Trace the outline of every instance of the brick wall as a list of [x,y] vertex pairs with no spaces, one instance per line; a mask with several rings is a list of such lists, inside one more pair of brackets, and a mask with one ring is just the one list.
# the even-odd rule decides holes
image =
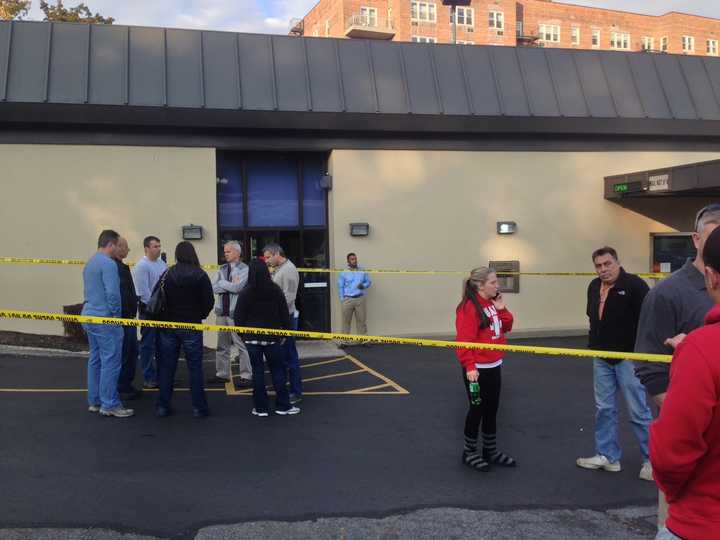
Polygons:
[[[472,0],[474,19],[472,27],[458,25],[457,40],[477,44],[516,45],[516,23],[522,22],[522,35],[538,36],[540,24],[559,26],[559,42],[542,42],[542,46],[551,47],[610,50],[612,33],[629,35],[629,51],[640,51],[643,47],[643,37],[652,38],[652,49],[661,49],[661,37],[668,37],[668,53],[682,53],[682,35],[694,36],[695,46],[694,54],[705,55],[707,39],[720,40],[720,20],[673,12],[660,16],[654,16],[554,2],[550,0]],[[436,6],[437,19],[434,23],[411,21],[411,0],[321,0],[305,18],[305,35],[312,36],[316,29],[319,36],[325,36],[325,20],[331,20],[330,37],[344,37],[348,19],[352,14],[359,13],[362,6],[376,8],[380,22],[390,18],[396,30],[394,41],[410,41],[416,36],[435,38],[438,43],[451,43],[450,8],[442,5],[441,0],[427,0]],[[504,26],[501,32],[488,25],[490,11],[503,12]],[[593,30],[599,31],[599,46],[592,46]],[[579,33],[579,41],[576,45],[571,40],[573,26]]]

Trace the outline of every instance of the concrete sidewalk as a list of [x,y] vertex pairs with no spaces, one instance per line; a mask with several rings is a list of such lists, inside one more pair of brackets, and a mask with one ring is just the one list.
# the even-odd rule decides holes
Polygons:
[[[453,508],[428,509],[376,519],[368,518],[321,518],[316,520],[295,522],[265,521],[209,526],[179,537],[197,540],[263,540],[272,539],[295,540],[307,539],[320,540],[433,540],[437,539],[470,540],[514,540],[528,538],[536,540],[604,540],[610,538],[618,540],[651,540],[655,534],[655,509],[650,507],[631,507],[607,512],[584,510],[521,510],[505,512],[489,511],[477,511]],[[0,537],[4,540],[159,540],[163,537],[122,533],[105,529],[0,529]]]

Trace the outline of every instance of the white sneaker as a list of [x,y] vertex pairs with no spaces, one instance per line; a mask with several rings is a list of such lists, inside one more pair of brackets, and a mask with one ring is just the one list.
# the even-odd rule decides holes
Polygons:
[[253,408],[251,414],[255,416],[262,417],[267,417],[269,416],[268,412],[257,411],[255,408]]
[[98,405],[91,405],[88,407],[88,411],[92,413],[97,413],[99,412],[101,407]]
[[286,410],[275,410],[275,413],[279,415],[295,415],[300,413],[300,408],[293,406],[292,407]]
[[596,455],[588,458],[578,458],[576,461],[577,466],[582,468],[595,470],[600,469],[610,472],[617,472],[621,471],[620,461],[612,463],[604,455]]
[[134,410],[125,408],[121,406],[111,409],[104,409],[100,408],[99,413],[100,415],[108,417],[113,416],[111,417],[123,418],[130,417],[134,415]]
[[653,474],[652,464],[648,461],[644,461],[639,473],[639,477],[640,479],[653,482],[654,481]]

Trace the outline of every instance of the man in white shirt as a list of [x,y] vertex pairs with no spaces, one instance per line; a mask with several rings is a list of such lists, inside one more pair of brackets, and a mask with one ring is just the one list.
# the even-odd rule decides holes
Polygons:
[[[155,236],[147,236],[143,241],[145,255],[135,266],[133,273],[135,288],[139,298],[139,319],[148,319],[146,308],[156,284],[167,269],[167,264],[161,258],[161,241]],[[158,339],[159,335],[158,330],[154,328],[141,327],[140,358],[144,381],[143,388],[157,388],[157,361],[156,357],[159,351]]]

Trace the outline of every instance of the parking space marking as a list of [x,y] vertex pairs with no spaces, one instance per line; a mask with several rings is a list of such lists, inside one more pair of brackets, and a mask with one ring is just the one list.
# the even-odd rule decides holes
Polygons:
[[[86,393],[88,389],[58,388],[0,388],[0,393]],[[205,388],[205,391],[210,392],[226,392],[226,388]],[[174,391],[188,392],[191,388],[173,388]],[[158,389],[143,389],[143,393],[150,392],[158,392]]]
[[[364,373],[369,374],[381,380],[382,384],[348,390],[328,391],[304,391],[303,396],[338,395],[410,395],[409,391],[387,377],[378,372],[351,355],[348,354],[342,357],[301,365],[300,368],[307,368],[331,364],[343,361],[352,362],[359,369],[315,377],[303,378],[303,382],[309,382],[355,375]],[[253,388],[236,389],[232,375],[230,380],[226,385],[227,396],[252,396]],[[275,395],[272,386],[267,386],[269,395]]]

